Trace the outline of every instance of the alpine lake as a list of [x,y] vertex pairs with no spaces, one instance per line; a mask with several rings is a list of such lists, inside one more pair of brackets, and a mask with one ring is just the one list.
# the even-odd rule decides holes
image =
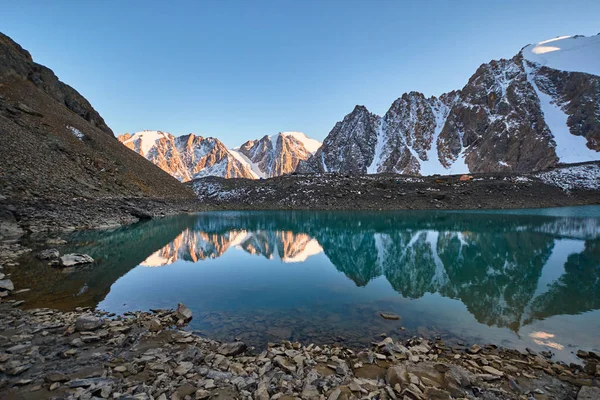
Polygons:
[[[490,343],[509,348],[551,351],[556,359],[574,363],[577,349],[600,350],[600,206],[537,210],[434,212],[303,212],[299,211],[209,212],[153,220],[108,231],[82,231],[63,237],[69,243],[58,247],[61,253],[84,253],[93,257],[96,263],[65,269],[53,268],[35,258],[36,251],[52,246],[39,247],[10,272],[16,288],[32,288],[19,296],[28,308],[49,307],[67,310],[77,307],[94,307],[118,314],[139,310],[174,308],[182,302],[194,312],[189,329],[216,340],[230,341],[236,338],[258,348],[283,340],[294,340],[309,343],[339,343],[359,349],[381,339],[382,333],[397,339],[415,336],[441,338],[457,346]],[[395,314],[399,319],[384,319],[380,313]]]

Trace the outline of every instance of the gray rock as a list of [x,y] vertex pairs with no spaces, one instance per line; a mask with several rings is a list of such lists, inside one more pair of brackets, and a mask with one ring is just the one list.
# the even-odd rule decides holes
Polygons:
[[69,377],[66,375],[60,372],[55,371],[51,371],[47,373],[46,373],[44,377],[46,381],[50,383],[59,382],[64,382],[69,381]]
[[84,315],[79,317],[76,321],[75,327],[76,331],[92,331],[98,329],[104,325],[104,320],[101,318],[89,315]]
[[88,255],[84,254],[73,253],[64,255],[60,259],[61,265],[65,267],[69,267],[81,264],[93,263],[94,259]]
[[189,322],[192,318],[192,312],[188,307],[181,303],[179,303],[175,314],[177,319],[179,320],[183,320],[185,322]]
[[0,290],[8,291],[12,291],[14,290],[14,286],[12,281],[9,279],[3,279],[5,280],[0,280]]
[[596,387],[587,386],[583,386],[580,390],[577,397],[577,400],[596,400],[600,399],[600,388]]
[[232,342],[230,343],[226,343],[221,345],[217,350],[218,353],[225,356],[236,356],[244,353],[247,348],[246,344],[242,342]]
[[50,260],[59,258],[60,254],[58,250],[53,248],[48,249],[44,250],[37,254],[37,258],[41,260]]

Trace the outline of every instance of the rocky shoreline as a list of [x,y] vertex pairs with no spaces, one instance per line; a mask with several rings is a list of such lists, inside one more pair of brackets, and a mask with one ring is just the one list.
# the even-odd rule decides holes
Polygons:
[[4,399],[90,399],[94,398],[133,399],[329,399],[441,399],[464,398],[505,399],[596,399],[600,394],[600,353],[581,354],[586,362],[584,367],[552,362],[547,355],[503,349],[493,345],[457,348],[448,346],[441,340],[430,341],[416,337],[402,342],[384,336],[369,349],[359,351],[338,346],[303,344],[286,341],[269,345],[267,349],[248,349],[243,342],[220,343],[181,329],[192,313],[182,304],[175,310],[154,310],[150,312],[134,312],[119,316],[81,308],[71,312],[61,312],[48,309],[19,310],[10,300],[0,305],[0,396]]

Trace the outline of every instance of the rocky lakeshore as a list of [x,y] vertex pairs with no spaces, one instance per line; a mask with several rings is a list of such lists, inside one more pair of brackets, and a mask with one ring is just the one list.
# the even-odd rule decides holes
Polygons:
[[270,345],[265,349],[248,348],[241,342],[220,343],[181,329],[192,316],[188,308],[180,304],[176,310],[154,310],[150,312],[134,312],[119,316],[87,309],[63,312],[46,309],[21,310],[9,301],[0,305],[0,394],[3,399],[90,399],[94,398],[129,399],[329,399],[442,399],[465,398],[503,399],[597,399],[600,394],[598,385],[600,353],[584,353],[585,367],[551,362],[547,354],[501,349],[493,345],[452,347],[439,340],[430,341],[418,338],[400,342],[391,337],[383,337],[369,349],[359,350],[327,345],[303,344],[286,341]]

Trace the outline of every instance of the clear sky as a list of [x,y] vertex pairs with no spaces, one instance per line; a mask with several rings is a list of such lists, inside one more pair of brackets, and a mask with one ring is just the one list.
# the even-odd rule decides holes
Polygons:
[[462,87],[480,64],[496,59],[513,57],[524,45],[562,35],[600,33],[600,0],[492,1],[309,0],[145,1],[24,1],[0,0],[0,29],[32,53],[34,60],[51,68],[60,79],[74,87],[88,99],[117,134],[147,129],[163,130],[178,135],[192,132],[221,139],[227,146],[236,146],[248,140],[287,130],[302,131],[320,141],[358,103],[381,116],[402,93],[414,90],[433,96]]

